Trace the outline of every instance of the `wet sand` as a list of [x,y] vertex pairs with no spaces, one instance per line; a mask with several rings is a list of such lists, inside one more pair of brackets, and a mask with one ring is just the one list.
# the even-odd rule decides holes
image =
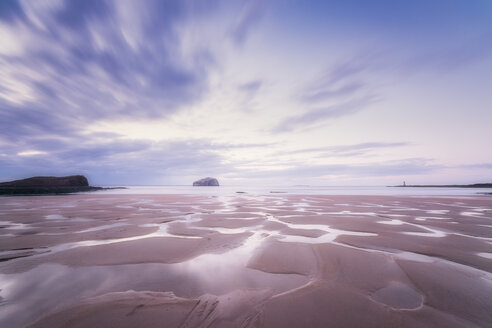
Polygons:
[[0,327],[326,327],[492,327],[492,200],[491,196],[431,197],[289,195],[285,194],[214,196],[184,195],[120,195],[80,194],[60,196],[0,197]]

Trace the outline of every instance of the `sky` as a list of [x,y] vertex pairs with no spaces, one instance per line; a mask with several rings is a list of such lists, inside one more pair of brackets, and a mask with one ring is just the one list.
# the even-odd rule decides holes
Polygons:
[[190,185],[195,179],[214,176],[224,185],[376,185],[492,182],[492,1],[486,0],[312,0],[120,0],[20,1],[0,0],[0,181],[43,175],[58,176],[84,173],[92,185]]

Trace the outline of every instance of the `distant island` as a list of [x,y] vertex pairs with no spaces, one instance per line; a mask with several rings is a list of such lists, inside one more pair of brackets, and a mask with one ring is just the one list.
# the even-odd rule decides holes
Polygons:
[[194,182],[193,181],[193,186],[219,186],[219,183],[217,179],[215,178],[209,177],[205,177],[207,178],[203,178]]
[[408,187],[415,188],[492,188],[492,183],[480,183],[464,185],[408,185],[404,183],[404,184],[401,185],[391,186],[388,187],[400,187],[404,188]]
[[6,182],[0,183],[0,195],[25,195],[48,194],[62,194],[80,192],[93,191],[109,189],[117,189],[115,188],[107,188],[90,186],[86,177],[82,175],[74,175],[72,176],[59,177],[49,176],[40,176]]

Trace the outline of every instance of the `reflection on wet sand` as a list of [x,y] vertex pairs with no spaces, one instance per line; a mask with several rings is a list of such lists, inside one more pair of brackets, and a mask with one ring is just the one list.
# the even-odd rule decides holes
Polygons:
[[438,198],[374,196],[266,195],[237,194],[229,196],[169,195],[84,195],[0,198],[0,326],[11,327],[114,326],[131,327],[141,323],[147,327],[161,326],[164,319],[167,327],[234,327],[365,326],[384,327],[485,326],[492,321],[492,210],[489,197]]

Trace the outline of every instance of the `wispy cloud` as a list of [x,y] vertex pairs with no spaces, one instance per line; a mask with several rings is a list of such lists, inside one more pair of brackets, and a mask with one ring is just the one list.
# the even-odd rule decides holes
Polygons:
[[262,87],[263,83],[261,80],[255,80],[242,84],[239,85],[238,88],[241,91],[249,94],[250,95],[254,95]]
[[412,75],[416,73],[427,72],[442,74],[447,74],[463,68],[474,63],[490,59],[492,55],[492,31],[488,31],[465,42],[460,42],[435,49],[435,48],[413,54],[393,63],[394,69],[404,76]]
[[259,22],[262,16],[264,10],[265,4],[263,1],[257,0],[248,0],[244,6],[237,19],[235,25],[232,30],[231,35],[232,40],[237,46],[241,46],[245,42],[247,37],[249,33]]
[[410,144],[407,142],[365,142],[367,143],[362,143],[347,145],[332,146],[324,147],[310,148],[306,148],[294,150],[289,152],[289,154],[295,154],[320,152],[325,153],[336,155],[344,155],[348,153],[357,152],[366,152],[380,149],[389,148],[394,148],[407,146]]
[[334,87],[330,86],[326,86],[322,88],[315,89],[308,91],[302,96],[302,100],[309,102],[314,102],[333,98],[353,94],[360,90],[364,87],[364,84],[360,82],[352,82],[343,85]]
[[285,132],[294,130],[298,128],[307,127],[317,124],[323,123],[328,120],[350,115],[354,114],[366,108],[379,100],[376,96],[368,96],[352,100],[322,108],[315,108],[301,114],[286,119],[278,124],[273,130],[273,132]]
[[[454,166],[457,168],[475,169],[492,169],[492,163],[478,163],[476,164],[469,164]],[[491,179],[492,181],[492,178]]]
[[366,82],[364,82],[365,78],[363,74],[373,68],[374,55],[367,54],[356,55],[351,58],[342,60],[328,68],[325,72],[315,79],[301,90],[300,100],[309,103],[324,101],[343,96],[348,97],[359,94],[364,91],[364,87],[371,86]]

